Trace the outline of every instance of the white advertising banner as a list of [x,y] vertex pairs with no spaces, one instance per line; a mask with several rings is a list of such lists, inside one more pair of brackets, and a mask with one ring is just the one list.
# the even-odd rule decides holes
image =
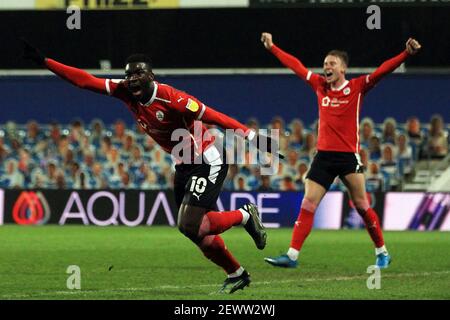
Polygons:
[[322,200],[315,213],[314,219],[314,223],[313,227],[319,229],[341,229],[342,211],[344,197],[344,193],[340,192],[328,192]]
[[6,10],[4,9],[13,10],[30,9],[34,9],[35,7],[35,0],[19,0],[21,1],[13,0],[1,0],[0,3],[0,10]]
[[388,230],[417,230],[421,231],[428,230],[433,230],[450,231],[450,193],[397,192],[390,192],[386,194],[384,210],[384,216],[383,229]]

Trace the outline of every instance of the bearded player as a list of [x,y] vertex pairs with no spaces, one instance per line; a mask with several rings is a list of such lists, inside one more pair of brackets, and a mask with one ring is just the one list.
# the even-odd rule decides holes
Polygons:
[[364,222],[367,230],[375,246],[376,264],[379,268],[387,268],[392,261],[385,244],[377,213],[370,207],[366,194],[363,167],[359,157],[359,117],[362,101],[366,93],[375,86],[382,77],[392,72],[411,55],[415,55],[421,47],[417,41],[410,38],[406,43],[406,49],[398,55],[386,61],[372,73],[349,80],[346,79],[346,71],[348,64],[348,56],[345,51],[333,50],[326,55],[323,66],[324,75],[315,74],[306,68],[298,59],[282,50],[274,44],[270,33],[262,33],[261,40],[267,50],[276,56],[282,64],[291,69],[313,89],[317,96],[318,101],[319,113],[317,152],[312,162],[305,181],[305,193],[297,220],[294,226],[290,247],[286,254],[276,257],[265,258],[266,262],[275,266],[293,268],[298,266],[298,256],[304,242],[312,229],[314,212],[337,175],[346,185],[351,199]]
[[[215,209],[217,200],[228,169],[226,162],[216,146],[214,137],[209,135],[205,126],[200,123],[200,140],[194,131],[197,120],[216,125],[226,129],[240,130],[245,138],[256,144],[267,138],[267,151],[271,152],[271,139],[250,130],[239,122],[205,105],[193,96],[165,84],[157,82],[153,73],[150,58],[141,54],[132,55],[127,60],[125,70],[125,80],[115,80],[98,78],[82,70],[62,64],[45,56],[22,38],[24,45],[24,57],[32,60],[38,64],[46,67],[51,71],[65,80],[81,88],[112,96],[123,101],[141,126],[163,149],[177,159],[174,187],[175,197],[178,208],[178,229],[197,245],[206,257],[219,266],[227,273],[227,277],[219,292],[232,293],[249,285],[250,281],[249,273],[244,269],[228,250],[219,234],[236,225],[243,225],[254,241],[258,249],[263,249],[266,244],[266,232],[260,220],[257,208],[254,204],[247,204],[238,210],[225,212],[219,212]],[[181,143],[176,139],[172,140],[172,133],[178,129],[184,129]],[[174,153],[176,147],[180,153]]]

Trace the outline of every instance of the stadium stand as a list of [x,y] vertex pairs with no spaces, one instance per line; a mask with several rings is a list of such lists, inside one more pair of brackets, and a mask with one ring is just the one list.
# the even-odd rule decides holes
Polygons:
[[[120,120],[108,125],[97,119],[87,125],[77,119],[66,125],[57,123],[40,124],[32,120],[25,124],[9,122],[1,126],[0,135],[0,188],[94,189],[106,188],[113,189],[147,189],[152,190],[172,188],[174,170],[171,157],[167,154],[137,126],[133,128],[127,128],[125,122]],[[429,167],[430,161],[438,161],[447,156],[449,145],[449,132],[441,115],[433,115],[429,124],[421,124],[416,117],[410,117],[405,124],[399,124],[392,118],[388,118],[381,124],[376,124],[369,118],[362,119],[360,127],[361,141],[360,157],[366,169],[367,187],[368,191],[387,191],[425,188],[420,183],[421,179],[429,181]],[[277,116],[263,128],[280,130],[280,144],[282,153],[286,154],[286,161],[280,163],[278,174],[267,177],[262,177],[258,166],[249,164],[248,153],[245,164],[231,165],[224,186],[224,190],[264,190],[303,191],[307,168],[315,151],[317,122],[305,127],[301,119],[294,119],[286,125],[284,119]],[[260,127],[258,119],[250,119],[246,125],[255,129]],[[337,179],[331,188],[334,190],[342,190],[343,184]]]

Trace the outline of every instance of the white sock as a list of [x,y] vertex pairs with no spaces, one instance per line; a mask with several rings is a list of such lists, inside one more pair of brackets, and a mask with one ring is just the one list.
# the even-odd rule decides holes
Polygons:
[[293,248],[289,248],[287,254],[290,259],[294,261],[296,261],[298,259],[299,251]]
[[244,268],[242,266],[234,272],[232,273],[227,275],[229,279],[230,278],[239,277],[244,272]]
[[241,224],[244,225],[246,224],[250,216],[250,214],[246,211],[244,209],[241,208],[238,210],[242,213],[243,217]]
[[379,248],[375,248],[375,252],[377,256],[378,254],[382,253],[385,255],[388,255],[388,253],[387,249],[385,245],[383,245],[383,246]]

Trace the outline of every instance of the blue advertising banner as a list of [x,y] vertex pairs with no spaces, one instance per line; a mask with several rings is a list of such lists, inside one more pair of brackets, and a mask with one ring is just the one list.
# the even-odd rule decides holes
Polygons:
[[[240,207],[249,201],[254,203],[258,206],[264,226],[273,228],[284,227],[292,227],[296,221],[304,194],[300,192],[273,192],[269,193],[253,192],[222,192],[218,204],[220,210],[234,210]],[[343,196],[343,192],[328,192],[317,209],[314,222],[314,228],[325,229],[340,229],[342,217]]]

